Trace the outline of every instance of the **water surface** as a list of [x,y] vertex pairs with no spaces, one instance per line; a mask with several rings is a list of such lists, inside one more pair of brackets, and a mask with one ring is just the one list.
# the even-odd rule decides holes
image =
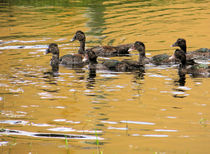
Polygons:
[[[98,70],[95,75],[91,75],[87,67],[75,69],[60,66],[59,77],[45,73],[51,70],[49,63],[51,55],[43,55],[49,43],[57,43],[61,51],[61,55],[77,53],[79,42],[70,43],[69,41],[77,30],[81,30],[86,33],[87,41],[87,47],[98,45],[115,45],[133,43],[137,40],[145,43],[148,57],[163,53],[172,54],[175,49],[170,47],[179,37],[186,38],[189,51],[204,47],[210,48],[209,44],[210,24],[210,1],[157,1],[153,0],[147,1],[70,1],[28,1],[24,0],[20,1],[0,1],[0,63],[1,67],[0,72],[0,123],[1,127],[0,136],[1,153],[88,153],[92,154],[101,151],[105,154],[118,153],[209,153],[210,134],[209,129],[209,101],[209,78],[193,78],[190,74],[181,79],[177,72],[177,66],[161,66],[145,65],[145,73],[133,72],[115,72]],[[130,57],[115,57],[110,59],[139,59],[135,50]],[[201,63],[210,63],[207,59]]]

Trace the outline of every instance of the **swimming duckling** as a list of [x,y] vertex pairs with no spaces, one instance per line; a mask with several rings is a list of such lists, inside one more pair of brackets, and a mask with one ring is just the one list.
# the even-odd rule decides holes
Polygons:
[[202,64],[198,64],[196,63],[192,65],[187,65],[186,55],[184,51],[179,49],[176,49],[174,53],[170,58],[171,59],[175,58],[179,60],[180,61],[179,70],[179,74],[191,74],[195,77],[201,77],[199,76],[205,77],[209,77],[210,75],[210,67],[208,65]]
[[[91,50],[95,52],[97,56],[107,57],[116,56],[120,56],[127,55],[130,53],[128,52],[129,48],[133,45],[131,44],[123,44],[125,45],[111,46],[98,46],[90,48]],[[85,33],[79,30],[80,31],[77,31],[71,41],[71,42],[77,40],[80,42],[80,47],[78,52],[81,54],[83,54],[85,51],[85,46],[86,40]]]
[[173,61],[169,60],[169,58],[170,56],[166,54],[162,54],[156,55],[150,58],[146,57],[145,50],[145,46],[142,46],[141,42],[137,41],[134,44],[129,50],[130,51],[136,50],[139,51],[140,55],[139,56],[139,62],[143,64],[147,64],[152,63],[156,65],[167,64],[167,65],[171,62]]

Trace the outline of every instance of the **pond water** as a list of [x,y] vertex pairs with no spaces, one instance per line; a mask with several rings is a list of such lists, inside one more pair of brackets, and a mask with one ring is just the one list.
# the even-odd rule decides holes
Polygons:
[[[131,72],[116,72],[97,70],[95,77],[90,74],[87,66],[79,69],[73,69],[61,66],[57,78],[45,73],[51,70],[49,62],[52,56],[43,54],[50,43],[58,43],[62,55],[72,53],[78,53],[79,42],[69,42],[77,30],[81,30],[86,33],[87,47],[99,45],[115,45],[133,43],[137,40],[145,43],[148,57],[158,54],[165,53],[171,55],[176,48],[169,47],[180,37],[187,40],[188,50],[192,51],[202,47],[210,48],[209,40],[210,30],[210,1],[189,0],[173,1],[158,0],[138,1],[78,0],[72,1],[64,0],[54,1],[14,0],[12,1],[0,1],[0,81],[0,147],[1,153],[72,153],[76,154],[81,153],[91,154],[95,153],[112,154],[124,153],[128,154],[151,153],[209,153],[210,135],[209,126],[210,112],[209,78],[194,78],[190,75],[186,75],[184,79],[179,77],[177,70],[177,65],[169,66],[163,66],[145,65],[145,73]],[[137,51],[133,51],[131,57],[112,57],[109,59],[138,59]],[[200,62],[209,64],[209,59]]]

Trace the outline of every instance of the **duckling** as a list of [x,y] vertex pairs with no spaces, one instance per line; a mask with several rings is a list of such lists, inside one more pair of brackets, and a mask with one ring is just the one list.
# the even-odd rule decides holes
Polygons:
[[191,52],[187,52],[187,49],[186,40],[182,38],[178,38],[176,42],[171,46],[174,47],[180,47],[180,49],[184,51],[186,55],[187,60],[188,59],[193,59],[191,58],[198,59],[206,59],[210,58],[210,49],[206,48],[201,48],[197,50]]
[[52,53],[52,57],[51,62],[50,61],[52,67],[59,65],[59,64],[71,66],[69,65],[82,65],[84,64],[82,60],[84,56],[85,55],[80,54],[76,54],[72,55],[71,54],[65,55],[59,58],[59,49],[57,44],[55,43],[51,43],[46,51],[46,54],[51,53]]
[[139,62],[143,64],[147,64],[152,63],[156,65],[167,64],[167,65],[171,63],[169,62],[172,62],[172,60],[169,60],[169,58],[170,56],[166,54],[162,54],[156,55],[150,58],[147,58],[145,54],[145,47],[146,46],[142,45],[142,43],[138,41],[137,40],[134,44],[129,50],[130,51],[136,50],[139,51],[140,55],[139,58]]
[[194,65],[187,65],[186,55],[185,51],[177,49],[176,49],[174,53],[170,58],[171,59],[175,58],[179,60],[182,63],[179,66],[179,74],[191,74],[195,77],[209,77],[210,75],[210,67],[207,65],[203,64],[199,64],[195,63]]
[[[90,48],[91,50],[95,52],[97,56],[107,57],[116,56],[120,56],[127,55],[130,53],[128,52],[129,48],[133,45],[131,44],[123,44],[125,45],[111,46],[98,46]],[[76,40],[78,40],[80,43],[80,47],[78,51],[81,55],[82,54],[85,52],[85,42],[86,40],[85,33],[79,30],[80,31],[77,31],[71,41],[72,42]]]
[[52,53],[52,58],[50,62],[50,64],[52,68],[52,72],[58,72],[59,70],[59,62],[60,64],[59,57],[59,50],[57,46],[57,44],[53,43],[51,43],[46,51],[46,54],[51,53]]

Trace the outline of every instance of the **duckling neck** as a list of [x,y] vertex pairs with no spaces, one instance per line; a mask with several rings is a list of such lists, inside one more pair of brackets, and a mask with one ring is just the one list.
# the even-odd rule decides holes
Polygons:
[[139,62],[142,66],[144,63],[144,59],[146,58],[145,53],[146,52],[140,52],[139,55]]
[[182,68],[186,68],[186,59],[182,59],[181,62],[180,67]]
[[98,64],[97,60],[93,60],[89,62],[91,63],[89,64]]
[[187,52],[187,48],[186,45],[183,45],[179,47],[186,53]]
[[83,41],[80,41],[80,47],[78,53],[80,54],[84,54],[85,50],[85,40],[81,40]]
[[54,72],[58,72],[59,68],[59,54],[53,54],[51,61],[51,65],[53,73]]
[[59,53],[57,54],[53,54],[52,56],[52,60],[56,60],[59,59]]

